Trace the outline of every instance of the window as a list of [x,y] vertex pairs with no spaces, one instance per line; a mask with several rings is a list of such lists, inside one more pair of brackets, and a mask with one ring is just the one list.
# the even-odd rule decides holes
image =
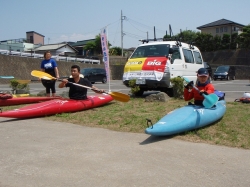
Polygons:
[[227,32],[227,27],[224,27],[224,32]]
[[173,47],[172,50],[173,48],[173,52],[171,56],[171,65],[173,63],[175,59],[181,59],[180,50],[179,52],[179,47]]
[[219,28],[216,28],[216,33],[219,33]]
[[30,36],[30,43],[33,43],[33,36]]
[[198,51],[193,51],[194,56],[196,64],[202,64],[202,60],[201,55]]
[[223,27],[221,27],[220,30],[221,34],[223,31]]
[[156,44],[158,45],[153,45],[141,46],[136,49],[130,58],[134,58],[151,57],[167,57],[169,53],[169,49],[170,45],[168,44]]
[[193,54],[192,56],[192,51],[191,50],[183,49],[183,52],[186,64],[187,63],[194,63]]

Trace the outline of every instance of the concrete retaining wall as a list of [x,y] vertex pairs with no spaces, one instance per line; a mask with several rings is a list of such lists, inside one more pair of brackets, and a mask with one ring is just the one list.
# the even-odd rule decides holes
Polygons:
[[[34,70],[40,70],[40,64],[42,60],[38,59],[22,57],[3,55],[0,54],[0,75],[3,76],[13,76],[17,79],[27,80],[31,80],[36,79],[35,77],[31,76],[31,71]],[[87,64],[75,62],[71,62],[57,61],[57,63],[59,71],[60,76],[69,76],[70,74],[70,67],[75,64],[79,65],[81,68],[94,67],[99,67],[104,68],[103,64],[99,65],[91,64]],[[123,71],[124,65],[122,65],[126,59],[119,58],[119,60],[117,64],[113,63],[115,65],[110,65],[111,77],[111,79],[121,80],[122,78]],[[4,84],[5,83],[9,83],[9,80],[5,79],[0,79],[0,83]]]
[[[203,60],[207,62],[211,65],[214,71],[219,65],[234,65],[236,68],[236,79],[249,79],[250,75],[249,76],[250,68],[250,50],[230,50],[232,51],[227,50],[227,51],[206,52],[202,52]],[[32,70],[40,70],[40,64],[42,60],[40,59],[29,58],[13,56],[1,55],[0,53],[0,76],[13,76],[17,79],[23,79],[28,80],[37,79],[31,76],[30,74]],[[110,62],[111,80],[122,80],[123,71],[125,63],[127,59],[123,57],[119,57],[111,56],[110,58]],[[74,62],[69,62],[59,61],[57,62],[60,76],[66,76],[70,75],[70,67],[74,64],[78,64],[81,68],[94,67],[100,67],[104,68],[103,64],[100,65],[86,64]],[[9,83],[9,80],[4,79],[0,79],[0,83]]]

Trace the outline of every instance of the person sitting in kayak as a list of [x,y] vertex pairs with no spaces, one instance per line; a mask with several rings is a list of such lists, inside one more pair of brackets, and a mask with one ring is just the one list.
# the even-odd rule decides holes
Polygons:
[[207,95],[213,93],[214,93],[214,86],[210,83],[209,78],[209,74],[206,68],[200,68],[197,73],[197,81],[196,86],[200,91],[200,93],[196,90],[193,88],[193,81],[191,81],[185,86],[184,93],[184,100],[187,101],[194,99],[194,104],[197,105],[202,105],[204,98],[202,95],[203,94]]
[[72,84],[71,83],[76,83],[82,85],[90,87],[94,92],[99,93],[103,93],[104,91],[105,90],[101,90],[94,86],[86,79],[81,76],[80,71],[80,67],[77,65],[72,65],[71,68],[71,73],[72,79],[71,77],[67,79],[62,79],[62,81],[59,85],[59,88],[67,87],[71,88],[69,90],[69,97],[70,99],[79,100],[83,100],[87,99],[87,88],[82,87]]

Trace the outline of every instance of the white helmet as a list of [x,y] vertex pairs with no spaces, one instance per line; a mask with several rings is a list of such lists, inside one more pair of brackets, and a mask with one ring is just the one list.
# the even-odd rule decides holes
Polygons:
[[245,92],[243,95],[243,98],[250,98],[250,93]]

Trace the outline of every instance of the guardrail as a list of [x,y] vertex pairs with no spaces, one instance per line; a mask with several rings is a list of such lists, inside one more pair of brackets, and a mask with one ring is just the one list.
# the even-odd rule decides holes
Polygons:
[[[94,64],[100,64],[100,60],[93,59],[79,58],[72,57],[60,56],[54,56],[54,55],[50,58],[53,58],[58,61],[75,62],[83,63]],[[41,54],[29,53],[14,51],[4,50],[0,50],[0,54],[7,55],[16,56],[32,58],[37,58],[42,59],[45,57]]]

